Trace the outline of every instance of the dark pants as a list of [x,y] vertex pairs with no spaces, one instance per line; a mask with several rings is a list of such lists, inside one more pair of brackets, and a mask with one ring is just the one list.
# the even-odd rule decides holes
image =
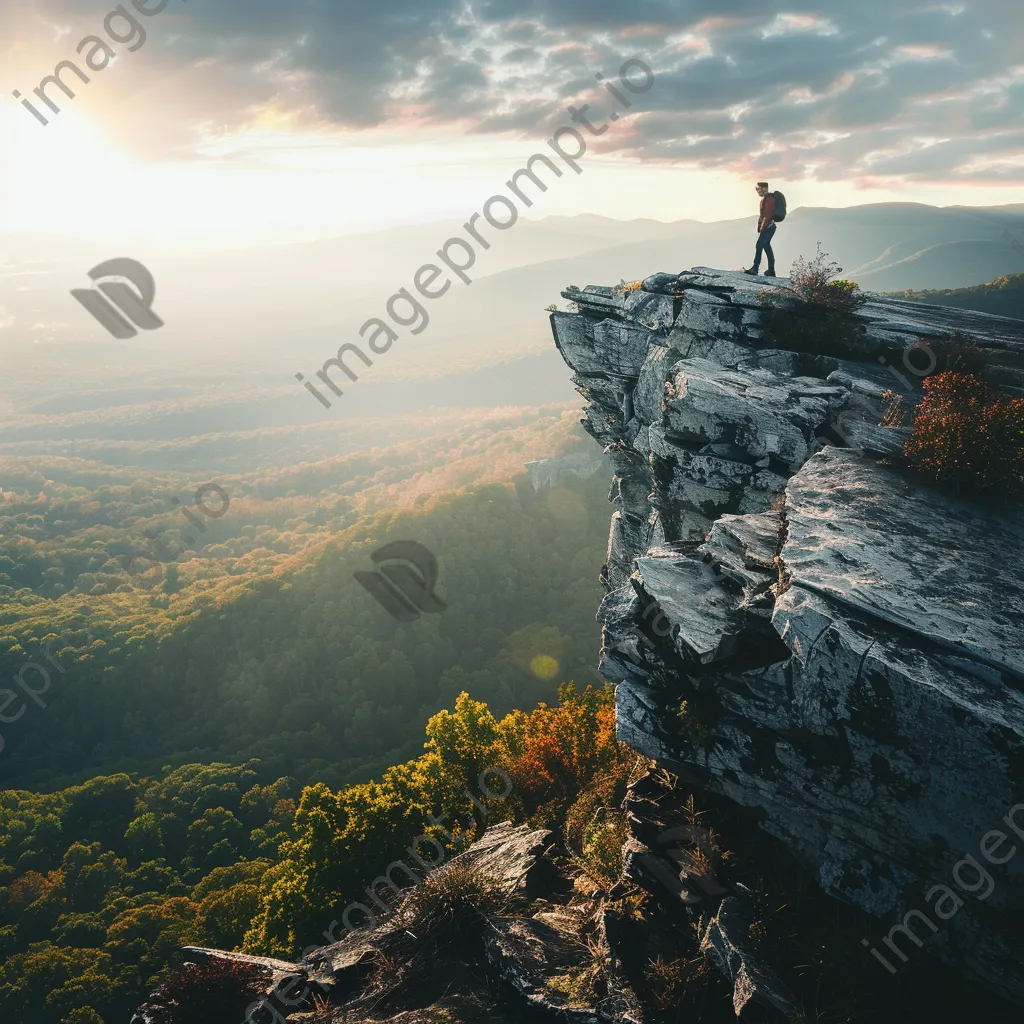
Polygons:
[[763,252],[767,255],[768,265],[767,269],[770,271],[775,271],[775,260],[773,251],[770,244],[776,230],[777,225],[773,224],[759,233],[756,246],[755,257],[753,264],[753,269],[759,269]]

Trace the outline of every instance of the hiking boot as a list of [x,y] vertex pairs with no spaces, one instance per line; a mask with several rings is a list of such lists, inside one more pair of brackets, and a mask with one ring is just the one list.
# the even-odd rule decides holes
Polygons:
[[744,274],[756,276],[759,275],[759,270],[755,268],[748,268],[743,270]]
[[763,276],[772,277],[777,277],[776,273],[774,269],[767,269]]

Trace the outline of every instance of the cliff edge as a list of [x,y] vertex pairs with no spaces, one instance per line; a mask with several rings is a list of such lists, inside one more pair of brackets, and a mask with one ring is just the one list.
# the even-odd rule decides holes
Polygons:
[[996,510],[946,495],[915,476],[901,460],[907,428],[879,426],[886,390],[903,393],[911,410],[929,366],[927,341],[966,331],[978,343],[987,363],[983,376],[1012,393],[1024,394],[1024,321],[873,296],[840,332],[786,288],[788,283],[699,267],[679,275],[657,274],[632,291],[594,286],[562,292],[577,311],[551,313],[553,336],[587,402],[583,424],[613,460],[612,517],[604,580],[602,674],[617,686],[618,737],[693,784],[754,810],[762,827],[809,866],[826,892],[879,917],[878,937],[864,943],[892,971],[925,949],[1007,999],[1024,1006],[1024,848],[1024,584],[1024,526],[1017,508]]

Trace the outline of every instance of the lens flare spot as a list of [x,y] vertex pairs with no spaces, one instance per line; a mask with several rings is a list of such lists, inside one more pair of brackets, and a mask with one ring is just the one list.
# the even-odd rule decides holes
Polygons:
[[549,655],[543,654],[534,657],[530,663],[530,669],[535,676],[543,680],[549,680],[554,678],[558,674],[559,668],[559,662],[554,658]]

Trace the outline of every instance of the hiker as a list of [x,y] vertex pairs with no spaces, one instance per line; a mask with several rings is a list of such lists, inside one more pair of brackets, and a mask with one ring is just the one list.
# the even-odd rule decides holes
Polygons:
[[763,252],[767,255],[768,266],[764,276],[776,277],[774,254],[770,244],[776,230],[776,224],[785,218],[785,199],[781,193],[770,192],[768,182],[757,182],[756,190],[761,198],[757,227],[758,235],[753,266],[743,271],[749,275],[758,275]]

